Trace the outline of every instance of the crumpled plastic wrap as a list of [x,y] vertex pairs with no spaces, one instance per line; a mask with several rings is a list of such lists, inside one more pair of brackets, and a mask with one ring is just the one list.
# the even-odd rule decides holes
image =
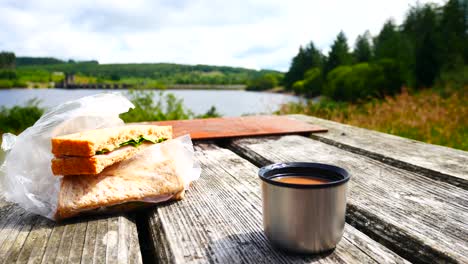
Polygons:
[[[33,125],[17,136],[7,133],[3,135],[2,149],[6,152],[5,160],[0,169],[0,192],[6,200],[16,203],[28,211],[37,214],[53,219],[57,208],[61,177],[53,176],[51,169],[51,160],[54,156],[51,152],[51,138],[57,136],[79,132],[87,130],[125,125],[123,121],[119,118],[119,114],[126,112],[135,106],[128,99],[118,93],[105,93],[85,97],[72,101],[66,102],[49,110]],[[174,140],[170,140],[159,146],[150,147],[153,159],[173,159],[177,165],[177,173],[184,181],[185,188],[189,186],[190,182],[198,178],[200,174],[200,169],[194,159],[194,151],[189,135]],[[159,202],[157,201],[145,200],[144,202]]]

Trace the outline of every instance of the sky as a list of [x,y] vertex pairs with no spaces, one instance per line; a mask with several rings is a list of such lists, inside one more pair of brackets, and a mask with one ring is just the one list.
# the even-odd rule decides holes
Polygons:
[[[300,45],[306,45],[311,41],[326,54],[337,35],[342,29],[348,38],[348,43],[352,47],[357,36],[368,30],[374,36],[379,32],[385,21],[392,17],[397,24],[401,23],[410,6],[414,6],[417,1],[391,0],[306,0],[302,1],[288,0],[239,0],[235,1],[199,0],[133,0],[129,1],[111,0],[86,0],[76,1],[54,0],[0,0],[0,50],[14,52],[18,56],[36,56],[80,60],[97,60],[101,63],[126,63],[161,62],[236,66],[257,69],[287,70]],[[423,1],[419,3],[433,2],[443,4],[443,0]]]

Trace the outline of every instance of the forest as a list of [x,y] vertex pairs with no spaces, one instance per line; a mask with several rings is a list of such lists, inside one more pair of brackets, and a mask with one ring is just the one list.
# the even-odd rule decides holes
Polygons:
[[372,37],[368,30],[358,37],[351,51],[345,32],[339,32],[331,47],[328,54],[323,54],[312,41],[304,47],[301,46],[282,82],[286,89],[310,97],[324,95],[334,100],[355,102],[375,98],[381,98],[401,92],[402,88],[416,90],[432,87],[438,83],[450,81],[458,85],[466,84],[468,73],[467,65],[468,59],[468,32],[467,28],[468,8],[468,1],[451,0],[441,7],[435,4],[418,4],[410,8],[406,15],[402,24],[398,25],[391,19],[387,21],[377,35]]

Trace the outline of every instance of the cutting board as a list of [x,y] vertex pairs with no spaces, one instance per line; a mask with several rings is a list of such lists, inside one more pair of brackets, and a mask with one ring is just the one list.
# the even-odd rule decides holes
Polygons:
[[156,122],[145,122],[156,125],[169,125],[173,126],[173,136],[176,137],[190,133],[191,138],[195,140],[216,139],[238,137],[275,135],[294,134],[305,134],[317,132],[325,132],[328,130],[321,127],[296,120],[283,116],[247,116],[243,117],[231,117],[185,120],[160,121]]

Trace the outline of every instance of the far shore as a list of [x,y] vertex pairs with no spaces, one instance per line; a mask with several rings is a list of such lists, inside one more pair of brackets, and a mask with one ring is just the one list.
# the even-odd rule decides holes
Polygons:
[[[138,88],[134,87],[137,89],[160,90],[246,90],[246,85],[242,84],[224,85],[200,84],[172,84],[162,87],[158,87]],[[86,87],[69,88],[61,87],[48,87],[44,86],[34,87],[18,87],[4,88],[0,88],[0,90],[19,89],[64,89],[68,90],[81,89],[96,89],[109,90],[132,89],[132,87],[128,88],[105,88],[97,87],[93,85],[89,85]]]

